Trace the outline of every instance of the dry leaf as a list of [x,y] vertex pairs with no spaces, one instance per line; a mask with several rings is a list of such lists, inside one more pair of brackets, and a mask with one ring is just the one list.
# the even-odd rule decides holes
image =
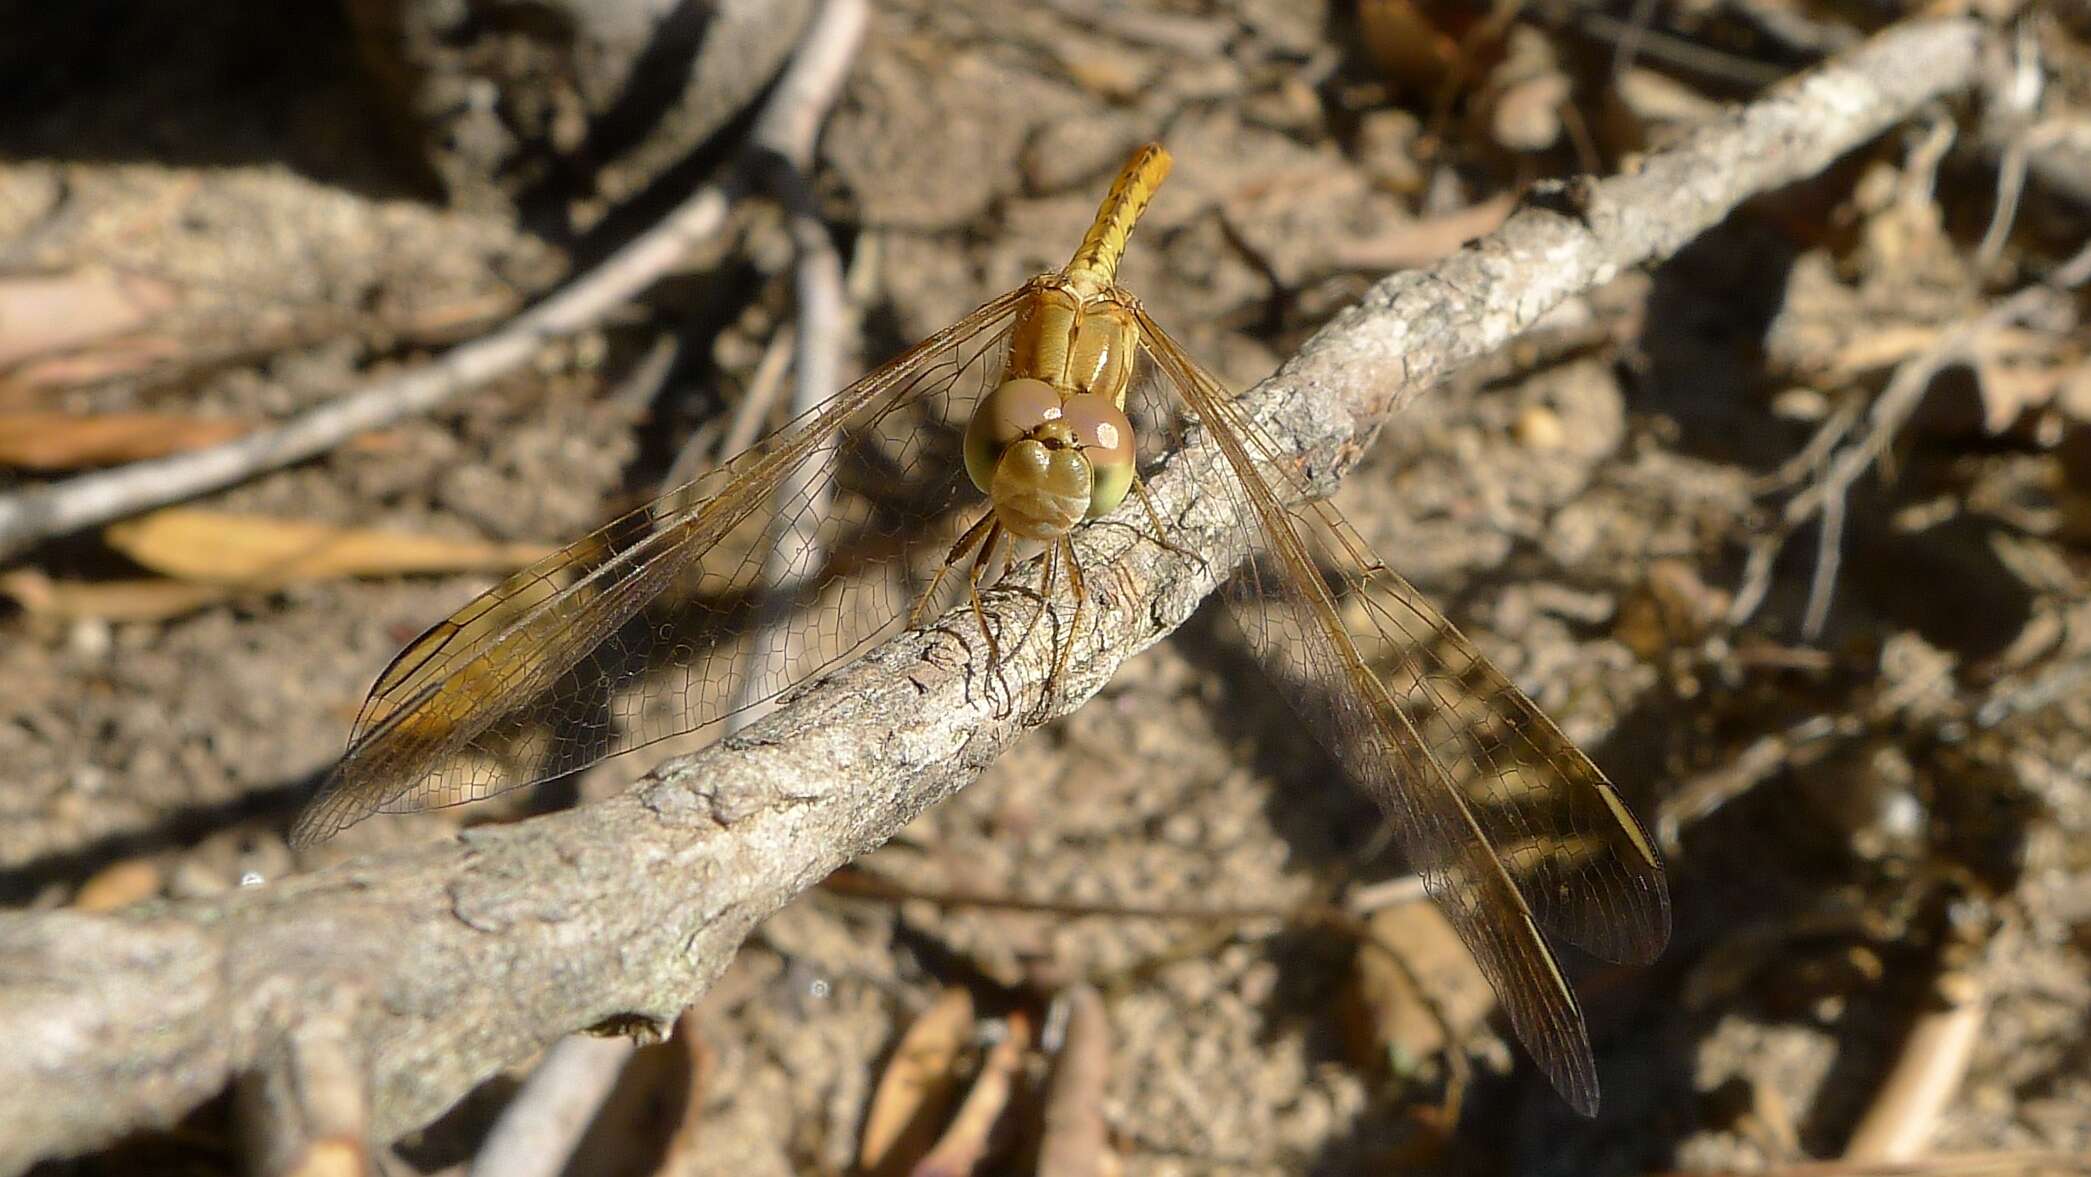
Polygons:
[[236,421],[146,413],[75,414],[31,411],[0,413],[0,465],[45,471],[57,471],[137,461],[210,446],[245,433],[250,426]]
[[1045,1098],[1037,1177],[1100,1177],[1113,1167],[1103,1104],[1111,1070],[1112,1027],[1101,996],[1089,985],[1074,985],[1063,994],[1067,1011],[1066,1025]]
[[54,580],[33,569],[20,569],[0,574],[0,590],[28,614],[60,621],[95,619],[115,621],[164,621],[235,597],[239,590],[227,586],[162,579],[146,579],[103,582]]
[[110,526],[103,534],[110,545],[145,567],[174,578],[198,583],[251,587],[351,577],[473,571],[506,572],[541,559],[555,549],[544,545],[490,543],[336,526],[318,522],[180,508],[170,508]]
[[0,403],[31,403],[48,390],[77,387],[145,371],[192,355],[192,348],[184,341],[155,335],[144,334],[100,341],[92,349],[23,361],[0,374]]
[[75,348],[102,339],[136,329],[176,304],[175,288],[153,279],[106,270],[84,269],[56,274],[11,277],[0,281],[0,366],[11,365],[30,358]]
[[962,1177],[982,1171],[1008,1133],[996,1133],[1016,1092],[1023,1059],[1031,1040],[1030,1018],[1019,1009],[1008,1016],[1002,1038],[988,1051],[972,1087],[944,1135],[913,1170],[913,1177]]
[[157,894],[162,884],[162,873],[155,864],[146,859],[130,859],[115,863],[96,872],[80,888],[73,900],[73,908],[87,912],[104,912],[127,906]]
[[1455,76],[1461,65],[1463,55],[1460,43],[1461,29],[1441,25],[1437,13],[1412,0],[1360,0],[1358,11],[1359,32],[1367,50],[1393,80],[1413,93],[1433,94]]
[[960,1091],[958,1069],[973,1040],[975,1014],[971,991],[959,986],[944,989],[906,1031],[880,1079],[868,1110],[859,1155],[859,1168],[867,1174],[895,1174],[909,1171],[931,1148]]
[[1398,1076],[1412,1075],[1425,1059],[1449,1049],[1458,1049],[1494,1006],[1490,988],[1462,943],[1433,903],[1414,901],[1374,912],[1369,924],[1371,936],[1358,950],[1353,981],[1356,1000],[1352,1025],[1354,1053],[1364,1061],[1388,1067]]

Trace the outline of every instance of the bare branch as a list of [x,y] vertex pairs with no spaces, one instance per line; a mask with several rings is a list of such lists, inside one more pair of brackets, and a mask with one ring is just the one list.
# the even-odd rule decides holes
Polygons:
[[1953,984],[1940,986],[1942,1001],[1916,1019],[1874,1101],[1853,1133],[1845,1154],[1846,1160],[1868,1162],[1907,1162],[1921,1158],[1940,1119],[1962,1084],[1979,1043],[1989,1006],[1981,979],[1963,972],[1949,977]]
[[554,1044],[497,1119],[473,1159],[469,1177],[536,1177],[562,1173],[592,1120],[616,1084],[634,1050],[631,1040],[575,1033]]
[[[816,132],[835,99],[869,22],[867,0],[830,0],[816,16],[792,64],[777,85],[781,98],[767,107],[751,138],[755,151],[773,154],[768,167],[772,186],[783,189],[797,249],[799,311],[796,414],[810,411],[837,386],[845,314],[841,264],[825,224],[820,220],[805,169],[810,168]],[[554,1045],[483,1143],[472,1167],[473,1174],[529,1176],[559,1173],[601,1103],[608,1098],[631,1053],[628,1043],[587,1036],[571,1036]],[[815,563],[808,551],[821,509],[804,512],[792,537],[780,536],[772,565],[778,572]],[[744,702],[727,730],[737,730],[758,715]]]
[[239,1107],[254,1171],[265,1174],[354,1173],[368,1171],[368,1127],[362,1068],[350,1031],[338,1006],[279,1010],[280,1032],[271,1036],[261,1065],[239,1083]]
[[[437,409],[459,395],[524,365],[548,342],[585,329],[649,287],[681,261],[694,245],[718,231],[741,184],[745,164],[726,180],[705,185],[654,226],[549,297],[489,335],[453,349],[429,365],[321,406],[273,428],[250,433],[220,446],[129,465],[0,496],[0,560],[42,540],[213,491],[330,451],[355,435]],[[816,17],[792,66],[770,94],[757,118],[754,164],[781,145],[809,149],[820,119],[831,104],[863,23]],[[837,27],[850,35],[839,38],[826,31]]]
[[[722,971],[754,923],[963,786],[1039,720],[1050,634],[1008,646],[992,692],[969,622],[904,634],[800,693],[778,712],[700,754],[672,761],[624,794],[584,808],[384,854],[225,896],[92,914],[52,912],[0,916],[0,1118],[0,1171],[100,1144],[132,1128],[168,1124],[262,1062],[285,1036],[270,1010],[345,1009],[346,1040],[359,1046],[371,1139],[384,1141],[431,1119],[492,1071],[573,1030],[615,1020],[665,1026]],[[1901,25],[1698,132],[1629,174],[1569,190],[1574,209],[1526,208],[1491,237],[1432,268],[1388,278],[1319,333],[1249,400],[1269,435],[1325,483],[1356,459],[1385,415],[1516,335],[1564,298],[1677,249],[1754,194],[1811,175],[1934,97],[1969,85],[1982,32],[1972,20]],[[1192,479],[1223,464],[1176,461],[1150,484],[1155,506],[1194,561],[1112,526],[1081,529],[1084,564],[1122,568],[1128,596],[1097,594],[1049,710],[1064,715],[1100,688],[1124,662],[1183,622],[1237,557],[1224,496]],[[1030,608],[1017,590],[994,589],[985,605],[1014,634]]]

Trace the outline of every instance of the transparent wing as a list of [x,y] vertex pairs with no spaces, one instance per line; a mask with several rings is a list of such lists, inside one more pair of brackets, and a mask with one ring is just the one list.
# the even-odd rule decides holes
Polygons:
[[612,755],[709,727],[844,660],[900,626],[942,560],[968,504],[982,501],[964,476],[958,436],[971,406],[997,371],[1009,319],[1023,292],[1016,290],[981,306],[722,467],[516,573],[410,643],[379,677],[351,733],[348,750],[293,827],[293,842],[316,842],[374,813],[440,808],[563,775]]
[[1599,1093],[1581,1010],[1540,928],[1617,962],[1646,963],[1669,939],[1669,910],[1663,868],[1654,846],[1606,778],[1528,699],[1404,579],[1381,563],[1331,505],[1310,498],[1304,483],[1232,397],[1141,311],[1138,316],[1149,356],[1210,434],[1242,527],[1257,526],[1251,557],[1228,586],[1234,615],[1267,668],[1312,695],[1297,709],[1388,815],[1409,858],[1495,988],[1514,1030],[1567,1101],[1583,1114],[1595,1114]]

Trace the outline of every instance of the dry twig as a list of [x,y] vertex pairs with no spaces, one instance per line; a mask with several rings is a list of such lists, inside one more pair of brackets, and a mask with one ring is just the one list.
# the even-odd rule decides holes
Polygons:
[[1819,637],[1825,625],[1841,563],[1846,504],[1851,486],[1885,454],[1939,373],[1955,363],[1971,363],[1995,331],[2056,306],[2058,295],[2049,284],[2033,284],[1940,334],[1930,346],[1899,365],[1868,413],[1865,431],[1855,440],[1836,448],[1855,421],[1849,413],[1834,413],[1802,452],[1811,459],[1821,454],[1822,472],[1818,480],[1786,503],[1778,527],[1753,543],[1727,621],[1739,626],[1755,613],[1768,592],[1773,561],[1787,540],[1809,522],[1819,520],[1817,559],[1801,627],[1809,641]]
[[2045,78],[2034,21],[2025,19],[2018,26],[2009,80],[1992,103],[1991,118],[2017,128],[2008,138],[1998,165],[1997,196],[1990,223],[1976,250],[1974,263],[1977,274],[1993,273],[2017,214],[2029,164],[2031,128],[2038,114]]
[[1076,985],[1061,993],[1055,1008],[1060,1039],[1051,1077],[1044,1096],[1042,1137],[1036,1171],[1038,1177],[1100,1177],[1105,1173],[1110,1149],[1104,1101],[1111,1070],[1112,1030],[1102,996],[1091,986]]
[[555,1043],[498,1117],[474,1157],[469,1172],[472,1177],[531,1177],[559,1174],[633,1054],[634,1044],[629,1038],[571,1035]]
[[[273,428],[261,430],[216,447],[148,461],[0,496],[0,558],[11,556],[40,541],[222,488],[327,452],[353,436],[435,410],[457,396],[524,365],[547,343],[590,327],[674,268],[695,244],[719,230],[759,151],[724,179],[704,186],[657,224],[586,273],[488,335],[452,349],[431,364],[316,408]],[[800,81],[782,80],[767,98],[757,123],[773,136],[803,134],[808,144],[825,108],[809,109],[808,103],[822,99],[822,81],[808,73]],[[809,44],[824,33],[817,27],[808,33]]]
[[[274,1011],[343,1008],[345,1061],[361,1082],[368,1139],[387,1140],[436,1116],[493,1069],[575,1029],[615,1020],[666,1025],[719,975],[755,922],[960,788],[1034,725],[1080,706],[1130,658],[1180,625],[1243,554],[1227,496],[1196,481],[1223,463],[1174,460],[1149,484],[1155,507],[1190,560],[1112,527],[1083,529],[1076,539],[1085,564],[1120,567],[1139,607],[1098,607],[1044,707],[1051,654],[1043,638],[1003,650],[1000,680],[1022,696],[1015,707],[980,691],[982,651],[965,646],[963,625],[905,633],[809,688],[756,726],[695,756],[673,760],[629,792],[572,811],[349,861],[325,871],[219,896],[100,914],[54,911],[0,916],[0,1123],[0,1171],[99,1145],[131,1129],[172,1123],[244,1073],[276,1074],[288,1031]],[[1939,94],[1968,86],[1983,33],[1973,20],[1901,25],[1649,157],[1637,171],[1594,184],[1580,216],[1526,208],[1495,234],[1430,269],[1392,276],[1331,322],[1246,400],[1265,432],[1326,488],[1358,457],[1385,415],[1508,341],[1564,298],[1684,245],[1754,194],[1812,174]],[[985,608],[1012,620],[1030,605],[1019,591],[993,591]]]
[[[868,24],[867,0],[829,0],[814,20],[752,133],[751,146],[766,163],[773,187],[785,190],[798,252],[799,325],[797,356],[798,388],[793,415],[807,411],[837,388],[843,312],[840,262],[813,203],[805,171],[811,167],[816,132],[835,101]],[[573,1034],[555,1045],[484,1141],[473,1165],[473,1174],[528,1176],[559,1173],[595,1112],[609,1096],[632,1053],[630,1041]],[[776,558],[786,570],[813,559],[806,542],[779,539]],[[734,731],[759,715],[742,704],[729,727]],[[806,535],[818,522],[810,510],[797,526]]]
[[1918,1159],[1931,1138],[1940,1117],[1966,1075],[1988,1011],[1988,997],[1982,982],[1973,971],[1956,970],[1940,974],[1934,987],[1935,1005],[1917,1017],[1874,1101],[1854,1131],[1844,1154],[1846,1160],[1858,1162],[1906,1162]]
[[[795,252],[794,275],[797,315],[793,360],[794,390],[791,418],[809,414],[842,386],[840,375],[849,327],[842,265],[809,180],[820,114],[833,104],[836,86],[819,91],[816,77],[805,101],[766,110],[752,136],[766,181],[785,209]],[[777,515],[783,532],[769,537],[773,545],[764,572],[764,584],[776,587],[820,564],[818,530],[827,513],[833,487],[810,485],[821,473],[809,462],[785,477],[775,491],[778,504],[803,501],[805,508]],[[833,0],[822,20],[848,29],[852,51],[869,18],[865,0]],[[751,675],[743,680],[730,711],[729,731],[739,730],[766,712],[749,693],[760,681]],[[752,640],[755,648],[768,649],[775,641],[796,642],[800,635],[781,631],[785,617],[769,616]],[[779,592],[770,598],[781,603],[791,595]]]

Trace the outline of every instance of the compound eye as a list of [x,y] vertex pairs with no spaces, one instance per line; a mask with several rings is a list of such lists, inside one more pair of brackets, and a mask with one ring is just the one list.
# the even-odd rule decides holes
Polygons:
[[1047,382],[1021,377],[1001,383],[977,404],[967,425],[964,444],[964,456],[969,476],[984,493],[989,491],[997,464],[1008,447],[1045,423],[1059,419],[1062,413],[1060,397]]
[[1062,408],[1062,413],[1093,473],[1092,493],[1088,516],[1094,518],[1107,513],[1121,502],[1130,489],[1136,465],[1135,439],[1129,418],[1107,398],[1099,395],[1079,395],[1069,399]]

